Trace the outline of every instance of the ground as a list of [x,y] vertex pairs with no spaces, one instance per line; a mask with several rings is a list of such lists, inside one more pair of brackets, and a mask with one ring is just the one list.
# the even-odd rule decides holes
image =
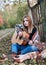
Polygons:
[[[37,63],[35,59],[31,60],[32,59],[28,60],[27,60],[21,63],[18,63],[14,62],[13,58],[12,60],[10,53],[11,55],[11,41],[10,41],[13,33],[14,31],[14,29],[7,29],[3,30],[0,30],[0,34],[1,32],[0,37],[0,65],[46,65],[46,59],[42,59],[38,60],[38,61]],[[6,54],[7,56],[8,57],[4,60],[2,60],[3,56],[3,54]],[[10,32],[10,33],[9,34],[9,32]],[[6,33],[7,33],[7,34],[6,35]]]

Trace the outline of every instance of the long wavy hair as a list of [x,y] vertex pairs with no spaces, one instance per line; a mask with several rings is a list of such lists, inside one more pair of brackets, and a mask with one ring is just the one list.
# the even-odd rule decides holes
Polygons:
[[31,16],[25,15],[23,18],[23,22],[24,30],[28,32],[28,31],[24,24],[24,18],[28,18],[27,19],[29,23],[28,22],[30,31],[33,25],[32,21],[30,17]]

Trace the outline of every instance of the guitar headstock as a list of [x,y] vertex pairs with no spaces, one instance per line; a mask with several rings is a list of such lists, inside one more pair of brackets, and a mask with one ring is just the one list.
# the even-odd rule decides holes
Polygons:
[[23,25],[21,24],[16,24],[15,28],[17,32],[22,31],[23,31]]

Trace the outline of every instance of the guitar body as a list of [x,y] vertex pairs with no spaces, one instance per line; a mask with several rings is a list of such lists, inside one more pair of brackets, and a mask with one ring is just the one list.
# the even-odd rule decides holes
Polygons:
[[[27,39],[26,41],[22,39],[19,39],[19,35],[15,40],[15,42],[19,44],[20,45],[26,45],[27,43]],[[29,34],[24,31],[22,32],[23,36],[22,37],[26,39],[30,38],[29,37]]]
[[26,45],[27,43],[27,41],[29,38],[29,34],[24,31],[23,34],[23,36],[26,40],[27,38],[26,42],[25,40],[23,40],[22,45]]

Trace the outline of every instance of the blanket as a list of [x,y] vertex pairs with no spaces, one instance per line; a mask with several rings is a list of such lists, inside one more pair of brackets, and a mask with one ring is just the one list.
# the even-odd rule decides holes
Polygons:
[[38,55],[43,58],[46,58],[46,49],[44,50],[39,54],[39,52],[30,52],[23,55],[19,55],[19,57],[18,58],[14,57],[15,61],[17,59],[21,60],[19,61],[22,62],[28,59],[36,59]]

